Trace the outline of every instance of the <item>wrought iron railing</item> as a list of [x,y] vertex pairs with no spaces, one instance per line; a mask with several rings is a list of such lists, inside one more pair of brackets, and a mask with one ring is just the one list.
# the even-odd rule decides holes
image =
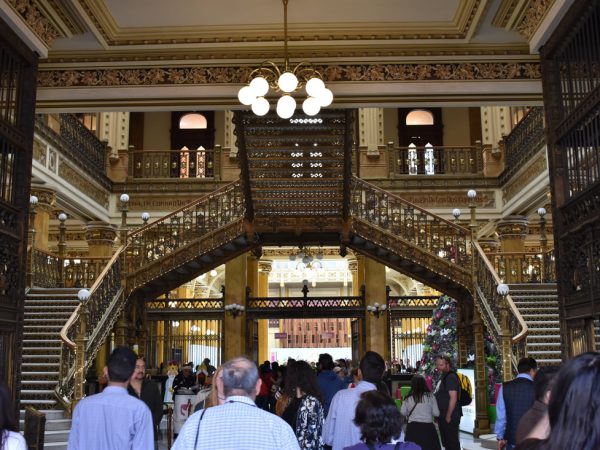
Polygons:
[[526,163],[545,145],[544,112],[543,107],[532,107],[519,123],[515,126],[509,135],[504,138],[505,164],[505,170],[501,175],[501,179],[503,183],[507,181],[513,175]]
[[483,148],[480,144],[475,146],[449,146],[415,147],[398,147],[389,149],[389,167],[390,177],[409,175],[436,175],[440,174],[457,175],[483,175]]
[[384,247],[406,256],[407,251],[411,252],[410,258],[423,257],[428,267],[454,277],[456,281],[466,287],[471,288],[469,268],[470,260],[468,245],[470,234],[467,229],[433,214],[399,197],[379,188],[354,176],[351,185],[352,193],[351,202],[352,230],[358,233],[364,232],[363,228],[375,229],[381,236],[376,237]]
[[60,130],[56,131],[47,125],[47,115],[40,114],[36,116],[35,125],[35,132],[53,146],[63,155],[88,176],[109,192],[112,190],[112,183],[106,175],[105,161],[107,150],[106,142],[101,141],[92,133],[74,116],[70,114],[60,114]]
[[505,283],[509,284],[526,283],[552,283],[556,282],[556,278],[554,256],[554,251],[550,250],[546,254],[525,252],[511,252],[489,253],[488,256],[501,280]]
[[216,145],[214,149],[156,150],[129,150],[129,166],[128,175],[136,179],[159,178],[183,178],[200,179],[204,178],[219,179],[220,169],[221,147]]
[[123,295],[123,281],[121,276],[122,258],[124,254],[125,247],[121,246],[96,280],[90,290],[89,298],[81,302],[60,332],[61,344],[60,369],[59,383],[55,391],[60,402],[69,410],[73,399],[80,399],[83,395],[83,383],[86,372],[93,360],[99,348],[106,339],[124,306],[125,302]]
[[32,274],[31,285],[39,287],[48,288],[56,287],[61,285],[60,272],[60,267],[61,261],[58,255],[38,249],[33,249],[32,256],[33,254]]
[[[73,399],[77,400],[82,397],[85,372],[92,362],[99,348],[106,339],[125,305],[128,295],[137,287],[150,279],[163,275],[172,267],[164,263],[176,253],[187,250],[192,258],[216,248],[230,241],[244,232],[243,219],[245,212],[240,182],[237,181],[201,198],[165,217],[141,228],[128,236],[126,245],[120,247],[91,287],[89,298],[81,303],[60,332],[61,342],[60,382],[56,389],[57,398],[68,409]],[[178,258],[174,265],[182,263]]]
[[235,181],[146,226],[139,229],[128,236],[129,247],[127,251],[126,266],[128,277],[128,292],[159,276],[167,269],[156,262],[168,256],[178,253],[177,263],[182,264],[204,252],[214,249],[240,236],[244,231],[243,221],[245,214],[245,206],[240,181]]
[[[526,339],[528,332],[528,327],[509,294],[504,300],[497,292],[497,286],[503,282],[496,272],[493,266],[477,242],[474,245],[475,288],[474,299],[483,321],[495,344],[499,348],[506,354],[506,349],[503,349],[502,340],[506,331],[510,334],[512,367],[515,369],[518,359],[525,355]],[[509,329],[504,331],[500,319],[502,315],[503,301],[507,302]]]
[[110,258],[70,257],[64,257],[39,249],[34,249],[31,286],[47,288],[60,287],[67,287],[80,288],[92,286],[94,282],[105,267]]
[[390,296],[388,298],[388,307],[392,310],[416,309],[421,311],[424,310],[428,310],[432,311],[437,305],[440,296]]
[[224,303],[223,298],[181,298],[173,299],[161,298],[145,302],[145,308],[148,313],[158,312],[162,314],[167,314],[171,312],[176,313],[190,311],[202,311],[211,310],[224,312]]

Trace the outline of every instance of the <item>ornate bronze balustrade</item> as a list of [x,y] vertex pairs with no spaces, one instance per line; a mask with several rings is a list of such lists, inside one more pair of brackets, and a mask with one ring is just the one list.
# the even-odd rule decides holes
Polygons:
[[359,296],[337,297],[275,297],[257,298],[249,297],[246,302],[246,311],[247,315],[255,318],[260,317],[268,318],[279,317],[327,317],[331,316],[340,317],[362,317],[365,313],[365,304],[364,295]]
[[397,147],[389,149],[389,168],[390,178],[407,175],[432,175],[445,174],[450,175],[483,176],[483,145],[475,146],[437,146],[428,148],[424,147]]
[[438,296],[388,296],[388,306],[391,311],[396,310],[408,310],[415,309],[432,311],[437,305],[439,298]]
[[37,115],[35,122],[35,132],[54,147],[59,152],[66,157],[88,176],[109,192],[112,191],[112,183],[106,175],[106,169],[105,165],[107,149],[107,144],[101,141],[80,122],[73,114],[60,114],[60,131],[56,132],[46,124],[47,115]]
[[121,276],[122,257],[125,247],[121,246],[90,289],[90,297],[86,300],[82,301],[60,332],[61,342],[60,377],[56,392],[58,398],[66,407],[70,407],[72,399],[78,400],[82,397],[85,374],[92,362],[99,348],[108,336],[124,306],[123,288]]
[[53,288],[61,285],[59,265],[60,267],[61,261],[57,255],[38,249],[33,249],[33,259],[32,276],[31,285],[46,288]]
[[[156,275],[148,266],[167,256],[186,249],[195,251],[199,249],[190,247],[190,243],[197,242],[203,250],[215,248],[228,242],[243,233],[243,220],[245,213],[244,200],[240,182],[236,181],[227,185],[156,221],[139,229],[128,236],[128,247],[126,261],[126,270],[129,275],[136,273],[140,275],[128,285],[128,290],[140,285],[150,277],[157,276],[166,269],[158,266]],[[182,261],[192,259],[194,255],[180,254]]]
[[[32,286],[49,288],[62,286],[67,287],[91,287],[106,265],[110,258],[68,257],[62,257],[36,248],[33,253]],[[62,273],[63,279],[61,279],[61,265],[63,269]]]
[[145,304],[146,312],[151,313],[158,312],[162,314],[173,312],[206,311],[219,311],[224,313],[224,305],[223,298],[216,298],[166,299],[163,298],[146,301]]
[[[358,178],[354,176],[352,180],[351,213],[354,227],[360,228],[360,221],[368,223],[370,227],[374,227],[391,238],[386,240],[385,247],[395,251],[402,245],[402,255],[416,258],[422,254],[429,254],[425,264],[438,273],[449,270],[449,275],[454,277],[457,282],[470,287],[467,269],[470,265],[470,256],[468,252],[469,231],[464,228],[446,220]],[[413,249],[410,255],[406,254],[406,246]]]
[[69,257],[64,259],[64,269],[65,275],[64,286],[77,288],[82,287],[91,287],[106,266],[110,258],[100,258],[102,257],[91,258],[87,257],[83,258],[75,258]]
[[506,183],[509,179],[533,157],[546,144],[544,124],[544,111],[542,107],[532,107],[519,123],[515,126],[509,135],[504,138],[505,164],[505,170],[500,176],[502,184]]
[[[475,304],[479,311],[483,321],[495,344],[502,351],[504,359],[512,360],[513,371],[516,367],[519,355],[524,355],[528,328],[509,294],[504,300],[497,292],[497,286],[502,283],[492,264],[477,242],[473,243],[475,262],[474,286],[475,290],[474,297]],[[507,310],[509,330],[503,329],[500,319],[502,313],[503,301],[507,302],[508,312]],[[512,349],[503,348],[503,339],[508,334]],[[513,374],[504,374],[505,379],[510,379]]]
[[540,254],[524,252],[513,252],[489,253],[488,256],[500,278],[507,284],[530,283],[551,283],[556,282],[555,267],[553,249],[545,254]]
[[157,150],[129,150],[129,167],[128,172],[129,176],[135,179],[178,178],[219,179],[221,151],[220,145],[213,149]]

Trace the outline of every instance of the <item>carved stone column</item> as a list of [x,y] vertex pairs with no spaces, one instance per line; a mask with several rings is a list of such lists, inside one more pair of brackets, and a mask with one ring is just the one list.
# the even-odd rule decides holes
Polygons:
[[117,233],[115,226],[98,221],[90,221],[85,226],[85,236],[88,246],[88,253],[90,257],[110,257],[113,253],[113,247]]
[[125,312],[122,312],[115,326],[115,346],[123,346],[127,345],[128,324],[125,316]]
[[479,312],[475,309],[473,323],[473,328],[475,348],[475,399],[477,411],[476,415],[474,435],[477,437],[486,434],[490,433],[490,423],[487,411],[487,373],[485,359],[484,336],[484,325],[481,319]]
[[[224,305],[234,304],[235,303],[245,306],[247,275],[247,256],[243,254],[225,264],[225,292]],[[246,318],[245,311],[236,316],[225,314],[224,321],[224,331],[223,354],[224,361],[236,356],[242,355],[246,353]]]
[[498,251],[500,246],[500,244],[496,239],[490,238],[479,238],[478,242],[482,249],[486,254],[499,252]]
[[[389,333],[388,312],[387,310],[378,316],[365,311],[366,329],[366,346],[365,350],[377,351],[385,360],[389,360]],[[365,258],[365,272],[364,270],[366,293],[366,306],[371,306],[376,303],[385,304],[387,298],[385,269],[384,265],[370,258]]]
[[[269,297],[269,275],[272,270],[273,261],[269,260],[260,260],[258,264],[258,297]],[[268,319],[259,320],[258,328],[259,332],[258,342],[259,340],[259,363],[269,359],[268,350]]]
[[54,190],[37,187],[32,187],[31,194],[38,198],[38,202],[36,208],[36,212],[34,225],[35,233],[35,247],[41,250],[49,250],[49,226],[50,220],[56,201],[56,194]]
[[359,128],[359,144],[358,148],[360,157],[360,176],[364,178],[384,178],[388,176],[388,162],[382,155],[388,156],[386,150],[387,147],[384,142],[384,119],[383,108],[359,108],[358,116]]

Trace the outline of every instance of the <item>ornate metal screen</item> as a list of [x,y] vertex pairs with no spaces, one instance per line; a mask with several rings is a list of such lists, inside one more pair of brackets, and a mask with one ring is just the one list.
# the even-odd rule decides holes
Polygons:
[[423,350],[423,346],[427,333],[427,328],[431,323],[431,317],[391,317],[390,322],[391,350],[391,356],[393,360],[408,362],[407,366],[414,368],[417,361],[420,361]]
[[26,46],[4,21],[0,19],[0,318],[0,351],[0,377],[8,383],[14,396],[19,392],[19,385],[21,366],[23,307],[25,295],[25,280],[27,257],[27,238],[29,195],[31,176],[37,61],[37,55]]
[[209,358],[213,366],[221,365],[222,353],[223,327],[221,319],[193,319],[189,320],[161,320],[148,322],[147,361],[148,367],[159,367],[161,363],[165,364],[172,359],[181,362],[192,362],[196,365],[201,363],[204,358]]

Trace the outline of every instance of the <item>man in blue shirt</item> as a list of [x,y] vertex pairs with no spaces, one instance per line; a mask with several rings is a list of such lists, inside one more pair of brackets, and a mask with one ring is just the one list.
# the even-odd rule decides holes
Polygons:
[[382,357],[378,353],[368,350],[360,361],[358,375],[361,380],[354,388],[341,390],[336,393],[332,400],[329,411],[323,427],[323,438],[326,445],[330,445],[333,450],[340,450],[358,443],[361,441],[361,433],[360,429],[354,422],[356,407],[360,399],[361,394],[367,391],[376,390],[378,385],[381,381],[385,368],[385,363]]
[[255,363],[244,357],[237,357],[222,365],[221,376],[214,380],[218,392],[222,392],[225,397],[219,405],[198,411],[188,418],[174,443],[173,450],[198,450],[208,448],[222,450],[299,450],[299,444],[291,427],[278,416],[257,407],[254,401],[262,383]]
[[495,431],[498,443],[498,450],[512,450],[516,444],[516,433],[519,422],[521,418],[531,407],[535,400],[535,391],[533,379],[537,370],[537,363],[534,358],[522,358],[518,363],[517,369],[519,373],[515,379],[509,382],[503,384],[499,391],[496,406],[496,416]]
[[86,397],[78,403],[74,411],[68,446],[68,450],[150,450],[154,448],[154,439],[152,419],[150,411],[144,402],[128,394],[127,387],[135,368],[137,356],[131,349],[124,347],[117,347],[109,357],[108,366],[104,368],[104,373],[108,380],[108,385],[102,393]]

